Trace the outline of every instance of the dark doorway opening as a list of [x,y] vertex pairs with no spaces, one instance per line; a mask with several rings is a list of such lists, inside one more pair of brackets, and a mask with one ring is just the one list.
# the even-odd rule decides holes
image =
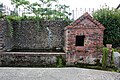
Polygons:
[[83,35],[79,36],[76,36],[76,46],[84,46],[84,40],[85,36]]

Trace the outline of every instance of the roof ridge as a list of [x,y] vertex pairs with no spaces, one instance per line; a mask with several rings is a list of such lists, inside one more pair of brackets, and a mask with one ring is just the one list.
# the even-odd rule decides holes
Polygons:
[[103,25],[98,21],[91,16],[88,12],[85,12],[85,13],[73,22],[68,26],[75,26],[79,24],[79,23],[85,19],[87,19],[97,26],[97,27],[101,29],[105,29]]
[[88,18],[92,18],[88,12],[85,12],[84,14],[71,23],[70,25],[75,25],[77,21],[78,23],[80,19],[81,22],[84,18],[90,17]]

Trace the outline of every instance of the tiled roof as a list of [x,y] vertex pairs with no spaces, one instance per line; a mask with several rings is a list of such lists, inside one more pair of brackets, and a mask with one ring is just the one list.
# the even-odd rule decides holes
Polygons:
[[[86,28],[96,28],[105,29],[105,28],[101,23],[94,19],[86,12],[87,13],[85,13],[80,17],[70,24],[69,26],[71,26],[75,27],[73,26],[80,26],[81,25],[85,27]],[[68,26],[66,27],[67,29],[68,27]],[[71,28],[73,27],[71,27],[69,27]]]

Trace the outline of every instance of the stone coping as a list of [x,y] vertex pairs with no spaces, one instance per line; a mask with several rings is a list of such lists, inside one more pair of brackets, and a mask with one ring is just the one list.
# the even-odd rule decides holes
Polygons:
[[60,55],[58,54],[62,55],[61,54],[63,55],[67,53],[61,52],[4,52],[0,54],[26,54],[24,55],[29,54],[43,55],[43,54],[46,55]]

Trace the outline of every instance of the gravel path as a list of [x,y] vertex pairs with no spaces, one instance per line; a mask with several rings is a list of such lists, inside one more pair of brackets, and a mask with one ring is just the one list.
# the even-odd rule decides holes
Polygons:
[[72,68],[74,67],[70,68],[20,68],[4,67],[0,67],[0,80],[120,80],[120,73],[106,71],[94,70],[90,69],[76,68]]

